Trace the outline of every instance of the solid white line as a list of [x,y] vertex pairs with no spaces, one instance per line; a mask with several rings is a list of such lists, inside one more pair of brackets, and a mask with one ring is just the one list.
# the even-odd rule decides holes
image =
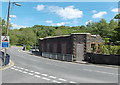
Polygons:
[[41,74],[38,72],[33,72],[36,74]]
[[40,74],[43,76],[49,76],[46,74]]
[[55,83],[61,83],[61,82],[54,80],[52,81]]
[[50,81],[49,80],[51,79],[43,77],[42,78],[42,79]]
[[57,80],[66,81],[68,80],[62,79],[64,78],[60,78]]
[[57,77],[51,76],[48,77],[55,79]]
[[33,76],[40,78],[40,76],[36,75]]

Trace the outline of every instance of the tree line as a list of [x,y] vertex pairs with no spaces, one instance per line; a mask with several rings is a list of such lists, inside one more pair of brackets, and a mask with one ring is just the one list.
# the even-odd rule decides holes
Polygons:
[[[98,34],[107,42],[113,42],[113,43],[118,45],[119,43],[120,45],[120,23],[119,18],[120,20],[120,14],[118,14],[113,18],[115,19],[113,19],[108,22],[104,19],[102,18],[100,21],[96,22],[90,22],[86,25],[84,26],[85,25],[71,27],[69,26],[47,26],[39,25],[35,25],[31,27],[22,28],[18,29],[9,29],[9,31],[10,41],[11,45],[29,45],[33,46],[37,44],[38,46],[38,40],[39,38],[43,38],[47,36],[55,36],[64,35],[68,35],[72,33],[90,33],[94,35],[94,34]],[[2,35],[5,35],[6,33],[6,21],[4,19],[0,18],[0,24],[2,27]],[[12,26],[10,23],[10,27]]]

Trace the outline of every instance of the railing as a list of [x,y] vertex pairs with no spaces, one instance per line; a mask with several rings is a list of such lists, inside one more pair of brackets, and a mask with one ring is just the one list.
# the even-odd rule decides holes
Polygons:
[[71,62],[73,61],[73,55],[71,54],[66,54],[54,53],[42,52],[42,56],[48,58],[58,60]]

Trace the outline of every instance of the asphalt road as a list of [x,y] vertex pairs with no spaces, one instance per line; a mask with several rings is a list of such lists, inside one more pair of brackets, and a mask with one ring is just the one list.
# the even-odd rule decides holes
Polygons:
[[2,82],[5,83],[118,83],[118,74],[118,68],[107,67],[103,66],[93,65],[81,64],[77,64],[68,62],[64,62],[50,59],[39,57],[34,55],[30,55],[32,54],[28,52],[23,52],[21,47],[13,47],[8,49],[8,53],[10,54],[11,58],[11,59],[15,64],[15,65],[8,69],[2,71]]

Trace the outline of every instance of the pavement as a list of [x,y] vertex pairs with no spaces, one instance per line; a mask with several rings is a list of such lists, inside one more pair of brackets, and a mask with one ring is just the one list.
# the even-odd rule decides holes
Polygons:
[[15,64],[6,69],[2,70],[2,82],[5,83],[118,83],[118,76],[120,75],[118,72],[118,68],[109,67],[96,65],[80,64],[76,63],[64,62],[50,59],[44,58],[37,56],[33,55],[29,52],[23,52],[21,47],[15,47],[15,46],[8,49],[8,53],[10,54],[11,58],[11,59],[14,63]]

